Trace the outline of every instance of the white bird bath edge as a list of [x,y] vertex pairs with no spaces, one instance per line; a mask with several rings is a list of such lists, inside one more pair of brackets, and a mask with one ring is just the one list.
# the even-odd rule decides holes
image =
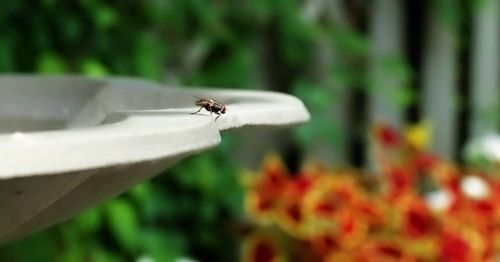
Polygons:
[[[77,76],[59,76],[55,77],[22,75],[0,76],[0,224],[0,243],[5,243],[60,222],[101,201],[123,192],[139,182],[149,179],[182,158],[217,146],[221,142],[220,131],[249,126],[273,127],[299,124],[309,120],[309,115],[302,102],[290,95],[261,91],[225,90],[164,87],[157,83],[131,78],[114,78],[94,79]],[[216,121],[203,110],[202,114],[190,115],[197,109],[194,105],[194,96],[214,98],[226,104],[229,110]]]

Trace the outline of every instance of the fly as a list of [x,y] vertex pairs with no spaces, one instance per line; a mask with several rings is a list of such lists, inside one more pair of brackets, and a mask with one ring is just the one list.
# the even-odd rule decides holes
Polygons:
[[201,107],[195,112],[190,114],[195,114],[199,112],[204,108],[206,110],[210,112],[211,116],[213,112],[214,113],[218,115],[215,120],[216,121],[222,115],[220,114],[225,114],[226,110],[226,106],[223,104],[211,98],[204,98],[196,97],[198,100],[194,104]]

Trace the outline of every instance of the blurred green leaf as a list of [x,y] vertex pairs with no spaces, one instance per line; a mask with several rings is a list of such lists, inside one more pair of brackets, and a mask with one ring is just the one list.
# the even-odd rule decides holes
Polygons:
[[395,76],[400,79],[403,80],[408,80],[411,76],[412,78],[412,72],[405,58],[400,55],[391,55],[383,58],[381,63],[382,71],[386,73],[388,77],[389,76]]
[[60,262],[79,262],[84,257],[85,253],[85,248],[80,241],[78,227],[74,223],[68,222],[61,226],[59,231],[61,235],[62,244],[64,248],[61,251],[58,257]]
[[145,12],[146,13],[148,18],[159,25],[161,25],[165,23],[168,16],[168,7],[170,3],[166,1],[145,1],[144,3],[143,1]]
[[263,23],[267,22],[269,18],[273,15],[274,11],[272,5],[273,5],[273,1],[265,0],[256,0],[252,1],[248,1],[249,6],[247,8],[251,10],[255,15],[255,19],[257,19],[257,22]]
[[431,2],[432,7],[433,11],[432,15],[437,16],[437,18],[450,27],[450,29],[456,29],[465,17],[465,14],[461,6],[463,4],[457,1],[449,0],[437,0]]
[[218,169],[217,171],[216,163],[212,157],[197,157],[191,164],[193,169],[193,173],[186,174],[186,176],[191,176],[192,179],[190,181],[184,180],[190,182],[190,185],[200,189],[203,194],[207,196],[211,196],[216,192],[217,186],[216,182],[217,182]]
[[213,201],[207,200],[205,201],[203,201],[200,206],[200,210],[201,220],[210,221],[214,221],[212,220],[216,219],[217,211],[217,206],[215,205],[219,204]]
[[119,15],[117,11],[113,8],[104,4],[100,4],[100,5],[94,8],[94,14],[93,16],[95,24],[98,29],[103,31],[107,30],[115,25],[119,22]]
[[0,37],[0,71],[3,72],[9,72],[14,70],[15,61],[14,60],[14,48],[13,44],[14,40],[12,37],[8,36],[3,36],[5,37]]
[[139,222],[136,211],[130,202],[124,200],[120,198],[114,200],[107,203],[105,211],[106,211],[108,225],[114,238],[120,246],[126,250],[134,251],[138,249],[139,233],[140,233]]
[[41,73],[46,74],[63,73],[67,71],[67,66],[65,62],[63,57],[54,53],[50,52],[45,52],[47,53],[43,53],[38,57],[37,62],[38,60],[37,67],[37,71]]
[[296,129],[294,133],[295,136],[299,142],[304,148],[308,148],[315,145],[319,144],[335,146],[338,145],[339,141],[344,139],[343,135],[336,123],[331,119],[324,115],[323,116],[319,115],[319,116],[312,119],[306,124]]
[[319,111],[327,109],[332,106],[333,102],[336,100],[334,96],[332,91],[327,89],[326,88],[310,82],[304,81],[297,81],[293,88],[292,93],[302,99],[305,103],[309,109],[314,110],[320,110]]
[[488,2],[491,2],[496,0],[468,0],[467,3],[469,8],[470,6],[473,11],[481,10],[481,8],[485,8],[486,7]]
[[78,39],[79,41],[81,34],[82,36],[82,23],[80,20],[81,18],[74,14],[70,13],[58,13],[59,18],[60,16],[61,21],[65,21],[64,22],[61,26],[62,35],[64,38],[64,43],[70,45],[78,44]]
[[86,234],[88,235],[96,233],[99,229],[101,227],[102,221],[100,210],[100,208],[96,207],[87,210],[75,218],[74,222],[77,224],[81,234]]
[[255,57],[251,50],[244,47],[241,47],[237,49],[232,49],[228,55],[209,65],[202,71],[190,79],[189,82],[194,85],[214,86],[238,88],[256,88],[255,79],[255,75],[253,75],[255,67]]
[[81,71],[86,75],[92,77],[102,77],[108,75],[108,69],[100,62],[96,59],[92,58],[87,58],[82,61],[81,66]]
[[154,259],[154,261],[166,261],[164,262],[174,261],[185,254],[186,245],[185,240],[181,235],[172,231],[162,231],[159,229],[150,229],[144,230],[141,234],[141,240],[142,248],[146,255],[147,255]]
[[388,96],[393,103],[397,106],[401,108],[405,108],[415,103],[416,101],[416,93],[412,89],[404,87],[400,87],[393,91],[391,96]]
[[152,35],[147,33],[138,37],[135,50],[135,64],[137,67],[137,71],[141,76],[152,79],[157,80],[161,80],[164,73],[162,61],[164,61],[162,52],[166,49],[160,45],[167,45],[167,43],[162,43]]
[[144,182],[139,184],[135,186],[129,191],[129,195],[134,199],[140,204],[144,204],[153,199],[154,197],[154,190],[153,186],[149,183],[148,182]]
[[176,208],[176,203],[175,196],[170,194],[170,192],[166,192],[164,188],[160,187],[160,188],[154,186],[152,182],[144,182],[135,187],[129,192],[129,196],[136,202],[142,219],[143,219],[148,223],[152,223],[156,220],[163,217],[170,217],[175,216]]
[[44,7],[47,8],[54,8],[52,7],[56,6],[57,0],[42,0],[41,2]]
[[214,29],[223,26],[219,22],[219,15],[217,10],[221,8],[221,5],[217,6],[214,2],[210,1],[198,0],[191,0],[186,2],[190,3],[190,8],[194,13],[195,17],[199,20],[200,25],[207,28],[208,30],[213,31]]
[[13,261],[28,262],[51,261],[58,256],[56,243],[53,240],[52,235],[47,232],[43,232],[31,236],[21,241],[19,241],[0,247],[0,261]]
[[342,27],[338,26],[333,29],[332,34],[335,47],[339,49],[339,51],[345,52],[349,54],[362,56],[367,55],[370,49],[370,43],[367,37],[362,34],[361,33],[347,27]]
[[88,260],[84,260],[86,261],[97,262],[120,262],[125,261],[125,259],[117,254],[112,252],[111,250],[107,250],[97,245],[95,245],[87,251],[88,256]]

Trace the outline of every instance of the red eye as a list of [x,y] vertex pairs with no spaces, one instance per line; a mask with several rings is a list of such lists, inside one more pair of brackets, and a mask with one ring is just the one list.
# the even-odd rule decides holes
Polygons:
[[226,110],[225,106],[222,106],[221,111],[222,115],[223,114],[227,111]]

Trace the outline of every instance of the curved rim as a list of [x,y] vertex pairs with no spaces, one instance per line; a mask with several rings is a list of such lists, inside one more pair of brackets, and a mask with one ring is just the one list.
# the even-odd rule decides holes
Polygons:
[[[228,111],[216,120],[216,126],[222,131],[250,126],[283,126],[296,125],[307,122],[310,118],[310,114],[302,102],[294,96],[282,93],[268,91],[215,89],[200,88],[182,89],[174,87],[168,87],[169,91],[175,93],[179,97],[202,97],[213,98],[225,104]],[[143,110],[142,114],[157,112],[171,112],[184,113],[196,111],[199,108],[192,106],[177,108],[165,110]],[[199,115],[210,116],[207,111],[203,110]],[[214,115],[211,119],[215,119]]]
[[10,135],[1,135],[0,140],[0,179],[47,174],[53,174],[92,169],[109,166],[121,165],[170,157],[191,152],[195,152],[213,147],[220,143],[220,134],[212,121],[208,119],[177,114],[165,114],[161,116],[137,116],[132,114],[127,116],[121,121],[104,125],[81,129],[26,133],[14,133]]
[[[190,88],[168,87],[164,88],[159,84],[141,79],[125,77],[99,78],[97,79],[74,75],[66,76],[35,76],[31,75],[7,76],[0,75],[0,79],[21,80],[56,81],[60,80],[73,81],[87,81],[101,84],[105,88],[122,88],[159,91],[167,93],[176,100],[177,107],[153,110],[121,110],[109,114],[105,122],[100,125],[81,128],[31,132],[25,133],[20,132],[0,135],[0,179],[38,175],[63,173],[129,164],[144,161],[149,161],[199,151],[213,147],[220,143],[220,131],[248,126],[283,126],[299,124],[307,121],[310,117],[308,111],[300,100],[290,95],[266,91]],[[196,111],[194,96],[212,97],[225,103],[229,111],[216,121],[207,112],[195,115],[188,114]]]

